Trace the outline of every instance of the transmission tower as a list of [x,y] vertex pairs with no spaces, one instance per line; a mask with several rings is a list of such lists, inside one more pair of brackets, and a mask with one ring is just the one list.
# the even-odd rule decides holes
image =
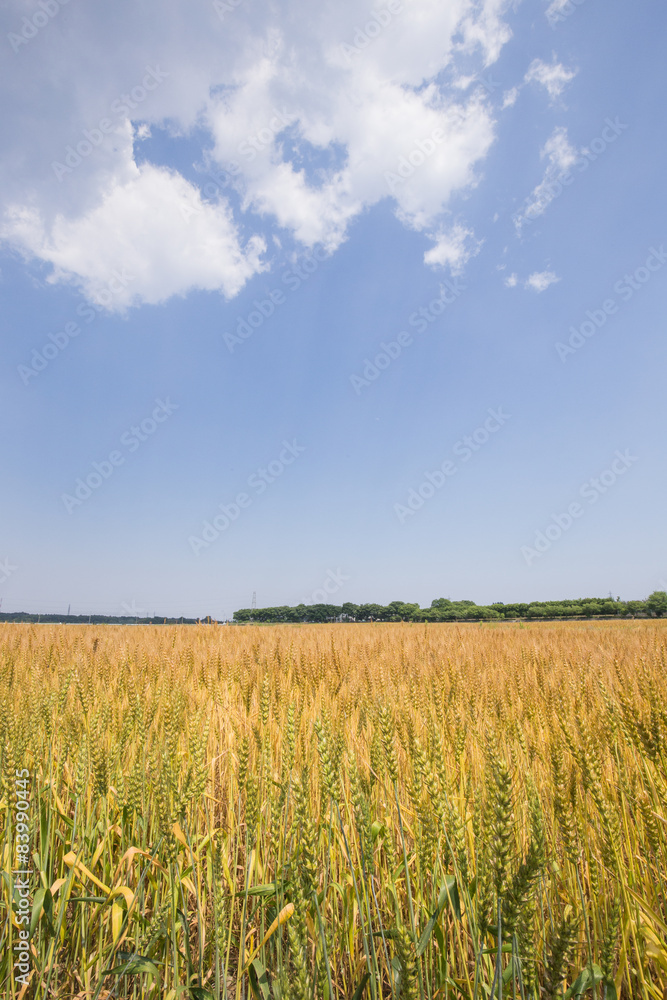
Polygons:
[[251,606],[253,610],[257,608],[256,599],[256,592],[253,591],[252,600],[252,604]]

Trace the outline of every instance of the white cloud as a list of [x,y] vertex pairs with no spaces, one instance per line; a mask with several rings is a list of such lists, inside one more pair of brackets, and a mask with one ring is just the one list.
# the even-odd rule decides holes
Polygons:
[[[485,0],[480,5],[467,4],[467,15],[464,21],[463,30],[465,42],[464,46],[468,51],[472,51],[479,46],[485,53],[485,66],[489,66],[498,59],[502,47],[511,37],[511,32],[509,28],[501,19],[509,4],[502,0]],[[436,6],[439,0],[434,0]]]
[[447,232],[440,231],[432,237],[436,241],[435,246],[424,253],[424,262],[431,266],[449,267],[453,274],[460,274],[468,261],[481,250],[481,241],[475,241],[473,232],[458,223]]
[[545,87],[552,101],[561,94],[566,84],[572,80],[576,74],[577,70],[569,70],[556,61],[554,56],[554,63],[548,64],[538,58],[534,59],[524,77],[524,83],[535,82]]
[[567,172],[577,159],[578,153],[569,141],[565,127],[559,125],[553,132],[540,152],[540,159],[547,159],[547,165],[543,179],[535,188],[525,203],[523,209],[514,216],[515,226],[519,233],[527,221],[531,221],[543,213],[563,187],[557,179],[563,172]]
[[133,163],[131,177],[110,186],[96,207],[75,218],[58,215],[48,231],[37,211],[15,206],[9,208],[2,236],[9,236],[28,253],[53,265],[52,281],[65,281],[77,285],[91,301],[100,301],[115,271],[129,276],[106,306],[117,311],[141,302],[159,305],[174,294],[184,294],[191,289],[217,290],[229,298],[237,294],[251,275],[262,269],[260,254],[266,247],[259,237],[252,237],[244,249],[229,211],[224,205],[213,205],[202,202],[199,191],[177,173],[148,164],[138,167]]
[[535,272],[527,278],[524,287],[528,288],[539,294],[544,291],[551,285],[559,281],[561,279],[552,271]]
[[517,99],[519,92],[519,87],[513,87],[508,91],[504,93],[503,98],[502,108],[503,110],[514,105]]
[[[418,89],[423,78],[415,16],[421,5],[435,23],[443,17],[432,4],[414,4],[402,14],[399,36],[381,37],[355,56],[350,65],[341,65],[339,46],[328,42],[328,63],[305,91],[300,67],[265,66],[259,75],[252,65],[232,95],[223,94],[208,112],[215,143],[212,155],[220,164],[241,158],[242,175],[238,183],[246,206],[261,214],[273,217],[305,244],[321,242],[333,249],[344,239],[350,221],[368,207],[387,197],[393,198],[397,216],[412,229],[431,229],[453,193],[475,183],[474,165],[484,158],[493,140],[493,121],[481,94],[474,94],[466,104],[451,99],[432,83]],[[276,106],[288,109],[297,122],[290,130],[292,153],[287,154],[283,135],[263,144],[258,141]],[[335,167],[321,169],[316,181],[302,161],[320,157],[337,147],[346,153]],[[421,36],[427,64],[431,41]],[[249,137],[256,143],[250,152],[244,144]]]
[[572,0],[552,0],[545,13],[547,19],[551,21],[554,17],[556,15],[560,14],[568,5],[572,3]]
[[[51,280],[78,283],[90,297],[108,281],[108,271],[123,265],[137,275],[115,307],[157,301],[198,288],[234,295],[261,266],[260,251],[273,235],[334,250],[346,237],[351,221],[386,197],[404,225],[431,235],[436,245],[424,255],[427,263],[457,268],[470,256],[470,233],[462,226],[447,233],[443,223],[451,197],[479,183],[478,169],[495,138],[495,125],[487,96],[481,88],[465,100],[454,82],[448,89],[441,80],[460,78],[459,61],[476,74],[490,66],[511,34],[502,19],[510,0],[413,0],[388,20],[386,3],[372,9],[366,0],[342,0],[309,7],[297,0],[287,9],[264,2],[237,5],[220,20],[211,4],[189,5],[183,0],[148,0],[141,5],[119,0],[113,14],[76,6],[44,28],[43,37],[24,46],[4,72],[13,117],[4,133],[3,212],[2,237],[12,247],[53,267]],[[196,186],[197,173],[176,173],[171,143],[198,144],[192,156],[200,165],[233,172],[228,184],[202,202]],[[56,177],[51,167],[104,119],[112,120],[113,130],[69,173]],[[141,90],[148,65],[161,67],[163,81],[151,91]],[[9,0],[9,16],[21,27],[23,0]],[[60,85],[64,66],[68,66],[68,88]],[[38,91],[45,97],[38,106],[31,95]]]
[[509,288],[515,288],[518,282],[518,277],[516,273],[512,273],[512,274],[506,277],[504,282],[505,286]]
[[569,141],[566,128],[562,126],[556,128],[549,138],[540,152],[541,159],[547,158],[549,165],[560,171],[569,169],[577,159],[577,152]]

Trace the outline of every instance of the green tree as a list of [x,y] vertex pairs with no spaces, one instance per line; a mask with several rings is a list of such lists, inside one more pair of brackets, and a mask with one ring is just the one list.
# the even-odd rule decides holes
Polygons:
[[387,608],[388,614],[387,620],[396,621],[410,621],[414,620],[421,615],[421,610],[419,604],[407,603],[400,601],[391,601]]
[[366,621],[371,619],[376,620],[384,620],[384,616],[387,612],[387,610],[384,606],[370,603],[372,604],[364,604],[360,605],[358,610],[359,620]]
[[655,591],[647,599],[646,604],[648,612],[654,617],[667,617],[667,592],[663,591]]

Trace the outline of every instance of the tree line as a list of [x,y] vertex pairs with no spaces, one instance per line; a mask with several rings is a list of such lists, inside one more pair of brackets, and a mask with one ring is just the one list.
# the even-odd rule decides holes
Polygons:
[[208,623],[210,619],[187,618],[183,617],[173,618],[161,616],[144,617],[127,615],[121,616],[114,616],[97,614],[85,615],[65,615],[54,613],[5,612],[0,614],[0,622],[14,623],[55,624],[136,624],[157,625],[167,624],[171,625],[184,624]]
[[[657,590],[645,600],[622,601],[618,598],[585,598],[559,601],[481,605],[469,600],[453,601],[443,598],[433,600],[429,608],[421,608],[419,604],[393,601],[386,605],[345,603],[341,605],[321,604],[271,607],[255,609],[241,609],[234,612],[233,623],[323,623],[336,621],[349,622],[428,622],[525,620],[571,618],[583,619],[601,617],[628,618],[634,617],[651,618],[667,617],[667,592]],[[209,615],[200,618],[152,616],[69,615],[10,612],[0,614],[0,622],[14,623],[113,624],[175,625],[180,624],[217,624],[219,620]]]
[[559,618],[632,617],[667,617],[667,592],[657,590],[645,600],[622,601],[618,598],[586,598],[556,601],[504,604],[500,602],[482,607],[469,600],[453,601],[443,598],[433,600],[429,608],[422,608],[416,603],[393,601],[386,605],[345,603],[341,605],[322,604],[243,609],[234,612],[234,622],[241,624],[253,622],[264,623],[319,623],[335,621],[362,622],[398,622],[402,621],[431,622],[555,619]]

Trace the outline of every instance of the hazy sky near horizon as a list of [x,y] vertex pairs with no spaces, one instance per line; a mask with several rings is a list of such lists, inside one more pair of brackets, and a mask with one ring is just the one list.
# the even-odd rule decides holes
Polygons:
[[4,126],[0,134],[0,400],[3,442],[0,493],[0,595],[3,610],[230,616],[239,607],[317,602],[470,599],[479,603],[587,596],[641,597],[667,586],[665,328],[667,297],[667,222],[664,58],[667,10],[656,4],[593,0],[362,0],[114,3],[9,0],[2,13]]

